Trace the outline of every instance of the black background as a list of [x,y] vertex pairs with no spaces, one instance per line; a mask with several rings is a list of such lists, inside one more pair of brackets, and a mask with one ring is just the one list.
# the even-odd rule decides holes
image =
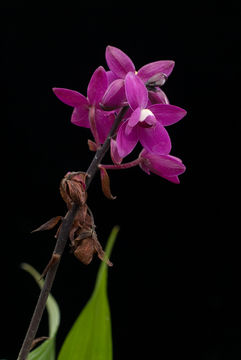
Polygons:
[[[55,215],[64,215],[66,210],[58,190],[60,180],[67,171],[86,170],[93,156],[88,150],[87,143],[90,134],[88,130],[70,124],[71,108],[61,103],[52,93],[51,87],[62,87],[74,89],[84,94],[93,71],[100,65],[106,66],[104,54],[106,45],[118,46],[131,57],[137,69],[149,62],[164,59],[175,59],[176,65],[164,89],[171,102],[186,109],[188,114],[182,121],[168,128],[173,143],[172,154],[181,158],[187,167],[186,173],[180,177],[181,185],[172,184],[154,175],[148,176],[137,167],[128,171],[110,173],[112,190],[117,199],[111,203],[101,192],[98,176],[93,182],[89,190],[88,204],[94,213],[100,242],[104,245],[113,226],[119,224],[121,229],[111,258],[115,266],[109,270],[109,296],[112,315],[114,350],[114,360],[152,358],[174,359],[181,356],[187,359],[241,359],[240,234],[240,150],[239,80],[240,72],[240,10],[238,2],[221,6],[219,1],[192,5],[184,3],[178,6],[163,4],[158,8],[153,4],[145,3],[132,10],[127,5],[44,8],[10,7],[2,9],[3,36],[1,46],[3,89],[8,99],[2,103],[2,211],[0,264],[1,284],[1,337],[0,358],[14,359],[17,355],[31,316],[39,291],[33,280],[20,269],[20,262],[28,262],[41,272],[49,259],[54,245],[54,232],[29,235],[30,231]],[[57,340],[58,349],[76,317],[90,296],[99,264],[98,258],[87,267],[78,262],[66,248],[52,292],[61,308],[61,323]],[[39,329],[39,336],[47,333],[46,314]]]

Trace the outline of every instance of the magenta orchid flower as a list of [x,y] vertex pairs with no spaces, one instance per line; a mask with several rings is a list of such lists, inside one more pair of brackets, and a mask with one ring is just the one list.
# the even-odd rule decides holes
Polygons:
[[171,60],[163,60],[154,62],[147,64],[141,67],[137,72],[134,65],[131,59],[121,50],[115,47],[111,46],[107,46],[106,51],[106,61],[112,73],[118,78],[124,79],[128,72],[132,72],[136,74],[144,83],[147,83],[149,79],[153,78],[154,75],[157,78],[154,80],[158,80],[158,74],[160,74],[160,78],[163,78],[163,73],[167,78],[171,73],[175,64],[175,62]]
[[100,108],[99,104],[107,88],[108,84],[107,76],[104,69],[101,65],[95,71],[92,76],[88,85],[87,92],[87,97],[76,91],[68,89],[62,88],[53,88],[55,95],[64,103],[75,108],[74,109],[71,118],[71,122],[76,125],[81,127],[90,128],[97,143],[103,143],[113,123],[114,119],[114,114],[107,114]]
[[[143,66],[137,72],[131,59],[121,50],[112,46],[107,46],[105,55],[109,70],[107,71],[101,66],[96,69],[91,78],[87,90],[87,97],[76,91],[63,88],[53,88],[55,95],[64,103],[74,108],[71,118],[71,122],[81,127],[90,128],[95,140],[88,140],[89,150],[94,151],[101,151],[101,145],[107,140],[106,144],[110,141],[110,153],[113,163],[112,165],[98,164],[101,171],[102,186],[107,197],[112,198],[109,186],[108,169],[125,169],[139,165],[147,174],[154,173],[174,183],[179,183],[178,176],[185,171],[185,167],[180,159],[170,155],[171,141],[168,133],[165,127],[174,124],[183,118],[186,114],[185,110],[177,106],[169,104],[169,100],[161,88],[173,70],[174,61],[169,60],[152,62]],[[123,159],[132,152],[139,141],[143,148],[138,158],[127,163],[122,163]]]
[[109,86],[102,100],[102,107],[105,109],[114,109],[125,105],[126,100],[124,88],[124,80],[127,74],[130,72],[134,73],[146,86],[150,94],[149,99],[149,103],[169,103],[169,102],[165,94],[160,88],[165,82],[172,71],[174,66],[174,61],[158,61],[147,64],[137,71],[131,59],[121,50],[115,47],[107,46],[106,51],[106,61],[110,69],[107,73],[108,83]]
[[145,149],[140,153],[139,158],[140,160],[139,165],[143,171],[145,171],[148,175],[151,172],[157,175],[166,179],[171,182],[178,184],[180,183],[178,176],[185,172],[186,168],[180,159],[176,157],[169,155],[159,155],[148,153]]
[[129,72],[125,79],[125,90],[128,103],[133,111],[131,115],[120,127],[117,134],[116,143],[119,155],[122,158],[128,155],[133,150],[137,143],[139,141],[148,152],[159,154],[168,154],[171,149],[171,142],[168,133],[164,127],[165,126],[173,124],[183,118],[186,114],[185,110],[176,106],[167,104],[156,104],[148,106],[148,92],[142,81],[133,72]]
[[[151,172],[173,183],[179,184],[180,182],[178,176],[185,172],[186,168],[180,159],[169,154],[158,155],[156,154],[150,153],[144,149],[140,153],[138,158],[130,162],[121,164],[121,160],[113,165],[108,165],[100,164],[100,168],[107,170],[115,170],[128,169],[135,166],[139,165],[141,169],[149,175]],[[114,153],[115,158],[117,153]],[[115,160],[119,160],[116,157]]]

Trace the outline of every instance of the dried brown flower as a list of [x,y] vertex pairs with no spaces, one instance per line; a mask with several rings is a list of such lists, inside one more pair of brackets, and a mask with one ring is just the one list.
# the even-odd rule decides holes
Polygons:
[[82,172],[68,172],[62,180],[60,184],[60,193],[64,201],[66,202],[68,209],[75,203],[81,205],[85,204],[87,197],[85,182],[86,175]]
[[[92,260],[95,252],[101,260],[106,262],[110,267],[112,264],[106,257],[101,245],[98,240],[95,228],[94,218],[92,213],[86,203],[87,197],[85,182],[86,174],[82,172],[68,172],[62,180],[60,184],[60,193],[69,210],[74,203],[80,205],[75,215],[74,220],[69,235],[72,250],[77,259],[81,261],[84,264],[88,265]],[[49,230],[56,226],[58,222],[64,219],[60,216],[56,216],[45,223],[33,231],[33,232]],[[51,266],[53,266],[59,259],[55,258],[59,254],[53,253],[51,258],[42,275],[45,276]],[[63,223],[61,223],[55,236],[57,237]]]

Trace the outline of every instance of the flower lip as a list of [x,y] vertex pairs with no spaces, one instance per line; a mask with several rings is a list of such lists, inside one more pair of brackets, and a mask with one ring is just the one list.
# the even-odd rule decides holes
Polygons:
[[153,113],[148,109],[142,109],[140,115],[139,122],[143,122],[145,121],[147,117],[151,116],[154,117]]

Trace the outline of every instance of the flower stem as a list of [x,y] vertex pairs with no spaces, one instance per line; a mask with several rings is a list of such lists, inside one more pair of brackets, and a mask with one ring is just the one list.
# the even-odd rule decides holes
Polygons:
[[[47,300],[53,284],[59,264],[62,255],[69,236],[69,232],[71,228],[74,218],[78,209],[79,205],[74,204],[70,210],[66,214],[63,220],[62,224],[56,243],[53,253],[53,255],[59,255],[59,260],[52,266],[49,269],[46,276],[43,288],[41,290],[31,321],[18,356],[17,360],[26,360],[27,357],[31,349],[32,342],[34,341],[46,304]],[[90,184],[99,168],[98,167],[101,161],[108,150],[110,145],[110,141],[112,137],[115,133],[128,107],[126,106],[121,109],[121,110],[117,116],[108,136],[105,141],[103,145],[98,149],[86,173],[87,174],[86,181],[86,191],[90,185]]]
[[86,188],[88,188],[90,183],[98,170],[98,166],[102,160],[108,150],[110,146],[110,141],[111,139],[115,134],[118,127],[128,108],[128,106],[124,106],[120,111],[116,118],[114,123],[104,143],[101,148],[97,151],[95,156],[92,161],[86,173]]
[[142,158],[138,158],[130,162],[122,164],[113,164],[111,165],[99,164],[99,168],[100,167],[111,170],[115,170],[128,169],[132,167],[134,167],[138,165],[142,162]]

